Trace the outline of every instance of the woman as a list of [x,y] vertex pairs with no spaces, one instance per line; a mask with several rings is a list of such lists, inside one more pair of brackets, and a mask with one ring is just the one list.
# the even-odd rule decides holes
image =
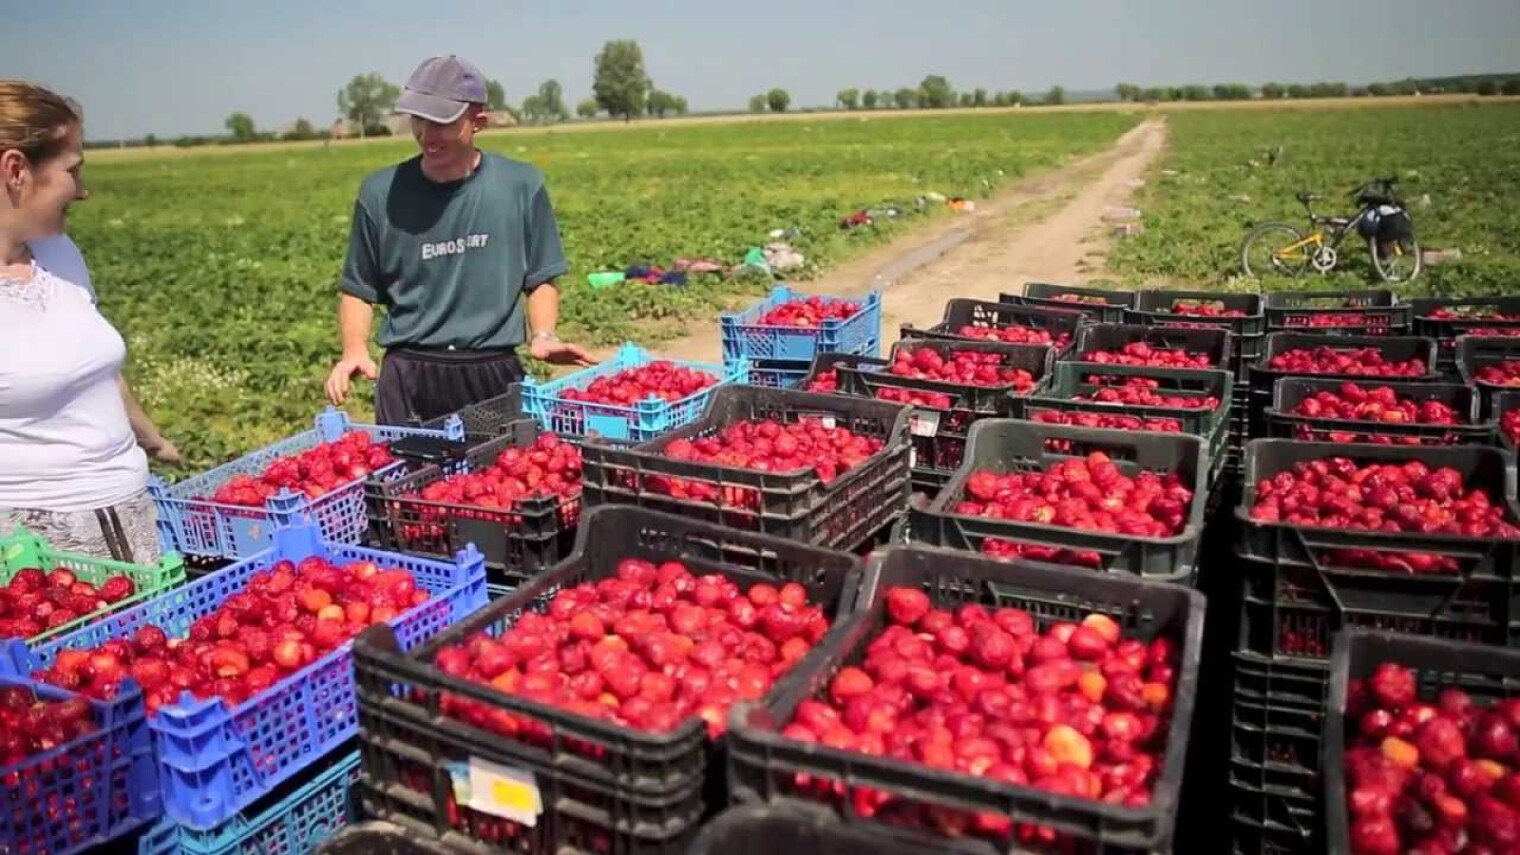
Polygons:
[[0,79],[0,302],[0,535],[22,526],[46,538],[55,548],[139,563],[152,563],[159,558],[155,507],[147,492],[148,454],[172,464],[179,454],[160,434],[134,400],[120,373],[126,350],[122,336],[99,314],[83,257],[63,232],[69,205],[87,198],[79,176],[83,164],[82,117],[77,105],[45,89],[20,81]]

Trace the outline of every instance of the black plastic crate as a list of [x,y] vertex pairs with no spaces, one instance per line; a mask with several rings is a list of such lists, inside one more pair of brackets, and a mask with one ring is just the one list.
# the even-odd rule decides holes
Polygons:
[[1357,384],[1365,388],[1390,386],[1399,398],[1444,403],[1456,412],[1460,424],[1447,426],[1408,422],[1336,419],[1301,415],[1295,412],[1303,402],[1321,392],[1337,393],[1347,381],[1314,377],[1285,377],[1276,382],[1272,406],[1265,413],[1268,437],[1342,443],[1377,443],[1401,445],[1433,445],[1486,444],[1492,439],[1492,427],[1480,419],[1479,398],[1470,386],[1416,381],[1370,380]]
[[[1173,419],[1180,423],[1180,432],[1202,437],[1208,441],[1211,457],[1222,450],[1221,442],[1227,432],[1234,395],[1233,379],[1228,372],[1215,370],[1195,370],[1063,362],[1056,365],[1049,380],[1025,405],[1025,417],[1033,419],[1040,410],[1090,412],[1129,415],[1144,419]],[[1099,389],[1124,384],[1130,377],[1157,381],[1157,393],[1186,398],[1215,398],[1219,402],[1216,408],[1175,408],[1107,403],[1089,400],[1076,400],[1077,396],[1089,397]]]
[[[587,507],[608,504],[633,504],[821,546],[849,550],[902,515],[909,495],[910,451],[908,428],[911,407],[884,401],[747,386],[717,388],[702,419],[648,442],[621,449],[592,440],[583,447],[583,494]],[[666,458],[662,452],[671,442],[711,436],[733,422],[758,418],[790,423],[817,417],[822,423],[883,440],[883,448],[862,464],[825,483],[811,469],[791,472],[767,472]],[[716,486],[720,499],[715,503],[671,496],[658,489],[673,479]]]
[[1264,307],[1269,331],[1296,330],[1323,334],[1384,335],[1404,334],[1411,329],[1411,307],[1389,289],[1362,289],[1285,292],[1270,292],[1265,295]]
[[[1270,791],[1258,790],[1231,783],[1226,797],[1230,823],[1228,852],[1232,855],[1322,855],[1325,851],[1321,843],[1318,797],[1307,800],[1295,793],[1277,790]],[[1269,818],[1264,821],[1253,819],[1252,814],[1263,814]]]
[[1230,713],[1231,741],[1228,772],[1229,825],[1235,851],[1253,853],[1278,852],[1321,854],[1320,752],[1329,672],[1327,663],[1299,663],[1236,652],[1233,657],[1235,681]]
[[[1440,362],[1442,366],[1455,366],[1455,338],[1466,335],[1475,335],[1505,337],[1520,336],[1520,295],[1490,295],[1466,297],[1437,297],[1415,298],[1410,300],[1414,334],[1438,339],[1440,343]],[[1435,312],[1443,309],[1452,311],[1453,317],[1434,317]]]
[[1441,689],[1453,686],[1466,691],[1479,705],[1520,695],[1520,652],[1493,647],[1375,632],[1346,632],[1337,637],[1333,655],[1323,748],[1326,836],[1330,852],[1349,852],[1346,779],[1342,761],[1348,741],[1345,722],[1350,681],[1367,678],[1380,663],[1392,662],[1416,671],[1417,698],[1432,703]]
[[[464,407],[450,415],[457,415],[463,423],[466,436],[473,439],[488,439],[505,434],[514,422],[531,418],[524,413],[520,384],[513,384],[506,393]],[[450,416],[446,415],[418,424],[423,428],[442,430]]]
[[1076,342],[1067,361],[1092,364],[1090,355],[1102,351],[1117,351],[1129,344],[1144,343],[1156,349],[1177,350],[1206,356],[1211,368],[1229,370],[1232,366],[1232,334],[1223,328],[1186,328],[1129,324],[1092,324],[1079,329]]
[[998,301],[1003,303],[1040,305],[1078,311],[1096,322],[1109,323],[1123,322],[1126,311],[1134,307],[1135,293],[1131,291],[1096,287],[1034,282],[1026,282],[1020,295],[1006,292],[1000,294]]
[[[1434,339],[1420,337],[1326,336],[1304,332],[1277,332],[1268,334],[1261,357],[1249,369],[1249,387],[1251,395],[1251,428],[1253,436],[1266,436],[1265,411],[1270,405],[1277,381],[1283,377],[1302,376],[1363,382],[1393,380],[1437,382],[1440,378],[1435,359],[1436,343]],[[1386,361],[1399,362],[1418,360],[1425,368],[1424,375],[1391,377],[1380,375],[1341,373],[1306,373],[1269,367],[1274,358],[1295,350],[1320,348],[1335,351],[1350,351],[1371,348],[1380,353]]]
[[[740,704],[731,712],[730,787],[737,802],[783,802],[809,798],[795,788],[799,774],[815,782],[835,782],[836,808],[848,823],[874,822],[857,814],[854,799],[856,788],[897,796],[910,806],[931,805],[951,810],[1008,817],[1012,823],[1052,829],[1063,838],[1058,851],[1088,853],[1170,852],[1198,674],[1205,603],[1201,594],[1178,586],[1116,576],[1082,574],[1020,562],[1008,563],[935,549],[901,547],[873,554],[860,593],[860,609],[831,633],[788,678],[779,702],[764,706]],[[891,586],[923,587],[935,605],[946,609],[967,602],[1029,611],[1043,630],[1050,622],[1079,620],[1089,612],[1108,614],[1131,636],[1147,643],[1160,635],[1176,640],[1180,654],[1175,697],[1162,764],[1151,802],[1146,808],[1122,808],[989,781],[968,775],[792,741],[779,734],[800,703],[824,691],[840,667],[860,661],[867,643],[885,626],[884,591]],[[1011,843],[1005,839],[962,851],[1009,851]],[[932,836],[922,846],[933,848]]]
[[[566,855],[680,855],[694,838],[707,811],[700,780],[666,794],[640,797],[523,756],[500,760],[504,752],[498,741],[481,740],[443,720],[421,725],[391,705],[361,712],[361,778],[356,788],[363,814],[402,828],[415,840],[436,841],[448,852],[487,855],[504,851]],[[470,781],[472,768],[485,784],[481,801],[476,803]],[[469,793],[470,799],[461,803],[460,792]]]
[[[1018,420],[985,420],[972,427],[966,462],[928,508],[909,507],[910,537],[914,542],[981,553],[988,540],[999,539],[1087,558],[1070,562],[1114,572],[1170,581],[1191,582],[1197,570],[1197,559],[1209,495],[1210,466],[1203,439],[1181,434],[1144,433],[1042,424]],[[1046,469],[1058,461],[1093,452],[1106,452],[1126,475],[1145,469],[1163,472],[1177,471],[1193,494],[1188,520],[1181,534],[1164,538],[1145,538],[1121,534],[955,514],[953,509],[963,499],[967,480],[976,471],[1008,472]]]
[[[890,363],[886,360],[870,356],[835,353],[820,353],[815,356],[806,375],[795,387],[801,391],[817,391],[828,394],[849,394],[846,390],[838,388],[840,369],[854,369],[862,371],[874,371],[887,367]],[[832,375],[835,388],[831,390],[811,390],[813,384]]]
[[903,325],[900,332],[901,338],[935,338],[959,340],[989,340],[979,336],[964,336],[959,332],[966,327],[993,329],[1017,327],[1043,331],[1049,334],[1053,340],[1048,343],[1058,351],[1064,351],[1074,340],[1077,328],[1089,320],[1082,312],[1031,305],[1019,305],[962,298],[954,298],[947,302],[942,321],[926,330],[919,330],[908,324]]
[[[392,480],[371,480],[365,483],[365,498],[373,535],[384,548],[404,553],[449,558],[472,542],[483,554],[491,582],[514,584],[551,566],[566,554],[573,543],[581,504],[580,495],[565,497],[554,495],[529,498],[510,507],[490,507],[426,500],[419,494],[425,487],[451,476],[441,468],[431,464]],[[472,448],[464,457],[464,472],[476,472],[490,466],[507,448],[525,447],[536,441],[541,432],[537,422],[518,420],[503,426],[503,433]]]
[[1520,640],[1520,592],[1512,581],[1489,578],[1480,574],[1442,574],[1370,569],[1360,565],[1365,559],[1338,560],[1329,555],[1316,565],[1270,564],[1241,556],[1233,564],[1242,581],[1243,591],[1237,648],[1267,656],[1327,661],[1335,633],[1349,626],[1503,646]]
[[[919,339],[897,341],[884,365],[877,371],[840,366],[841,377],[850,376],[852,384],[851,393],[875,398],[883,387],[948,395],[953,403],[946,410],[973,414],[1012,415],[1020,397],[1032,393],[1049,374],[1055,359],[1054,348],[1047,345],[1029,345],[967,340],[933,340]],[[1018,369],[1030,373],[1035,387],[1023,392],[1017,391],[1013,384],[978,386],[900,376],[892,373],[892,365],[899,353],[914,354],[925,349],[934,351],[948,361],[953,354],[967,352],[999,355],[999,368]]]
[[312,850],[312,855],[451,855],[449,850],[438,841],[407,828],[386,822],[372,820],[351,825],[342,829]]
[[877,828],[845,823],[831,813],[798,804],[780,805],[760,804],[733,807],[714,817],[692,843],[685,855],[775,855],[780,852],[796,855],[889,855],[894,852],[939,851],[934,848],[925,849],[922,841],[899,837],[888,827]]
[[[449,676],[431,664],[438,651],[484,632],[498,637],[526,611],[543,612],[560,589],[613,576],[622,560],[683,561],[694,574],[717,573],[743,586],[764,582],[797,582],[807,589],[810,603],[819,604],[834,623],[854,605],[862,575],[861,559],[853,555],[629,506],[611,506],[589,510],[570,557],[410,652],[402,653],[388,627],[378,626],[364,632],[355,644],[356,680],[361,716],[384,714],[422,740],[440,728],[458,734],[457,738],[492,746],[483,758],[508,764],[522,760],[638,796],[670,795],[720,767],[708,762],[712,744],[701,719],[692,718],[667,734],[636,731],[500,692],[491,687]],[[509,712],[541,732],[537,741],[517,741],[440,713],[440,697],[445,694]]]
[[1517,450],[1516,436],[1520,436],[1520,422],[1515,422],[1520,416],[1512,417],[1513,432],[1507,431],[1505,426],[1506,416],[1513,411],[1520,410],[1520,389],[1496,393],[1492,399],[1492,423],[1495,438],[1499,446],[1514,455]]
[[1473,336],[1460,336],[1456,341],[1456,364],[1462,382],[1478,389],[1483,394],[1484,416],[1492,414],[1492,396],[1508,389],[1520,388],[1520,380],[1514,385],[1497,384],[1477,377],[1478,372],[1483,368],[1510,363],[1520,363],[1520,338],[1505,338]]
[[[1227,329],[1236,337],[1255,337],[1265,333],[1265,318],[1262,295],[1254,292],[1236,293],[1205,291],[1158,289],[1142,289],[1136,293],[1135,307],[1126,314],[1126,322],[1147,325],[1174,327],[1215,327]],[[1221,317],[1195,314],[1178,310],[1178,306],[1202,303],[1215,305],[1224,310],[1242,312],[1241,316]]]
[[[1260,562],[1325,568],[1328,561],[1346,567],[1349,553],[1355,556],[1354,565],[1380,564],[1399,556],[1421,556],[1453,566],[1457,578],[1514,581],[1520,539],[1491,539],[1343,529],[1260,522],[1249,517],[1259,483],[1298,464],[1334,457],[1347,457],[1357,464],[1420,461],[1432,469],[1451,466],[1462,475],[1466,489],[1485,489],[1493,502],[1506,505],[1510,522],[1520,521],[1520,509],[1516,505],[1516,478],[1512,456],[1497,448],[1474,446],[1408,446],[1304,442],[1276,439],[1253,440],[1246,446],[1244,484],[1240,503],[1236,509],[1237,550],[1242,556]],[[1380,575],[1388,571],[1374,570],[1368,572]]]

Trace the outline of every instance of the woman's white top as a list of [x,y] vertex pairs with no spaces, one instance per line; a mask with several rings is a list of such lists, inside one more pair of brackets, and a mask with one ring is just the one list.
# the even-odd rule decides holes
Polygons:
[[108,507],[130,498],[146,488],[149,467],[130,426],[118,379],[125,356],[125,340],[98,311],[84,258],[67,235],[29,243],[35,260],[30,282],[0,278],[0,506],[74,513]]

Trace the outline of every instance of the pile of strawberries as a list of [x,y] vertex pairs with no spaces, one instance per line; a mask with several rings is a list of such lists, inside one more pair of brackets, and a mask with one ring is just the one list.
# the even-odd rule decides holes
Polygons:
[[491,464],[475,472],[455,474],[426,485],[420,490],[399,496],[399,505],[406,508],[401,534],[406,541],[435,540],[443,536],[447,518],[471,518],[498,521],[510,527],[521,522],[520,517],[507,511],[527,500],[550,497],[559,497],[560,524],[573,527],[578,517],[578,499],[582,488],[582,458],[580,448],[551,433],[542,433],[530,446],[505,448]]
[[1028,370],[1005,366],[1006,354],[966,350],[952,350],[945,352],[928,344],[918,344],[912,347],[900,347],[896,349],[889,372],[895,376],[944,382],[967,386],[990,387],[1011,387],[1017,393],[1027,392],[1034,388],[1036,378]]
[[1434,400],[1417,400],[1408,396],[1399,395],[1396,389],[1389,385],[1365,386],[1347,380],[1334,391],[1321,390],[1300,401],[1292,411],[1294,415],[1323,419],[1366,421],[1394,424],[1458,425],[1462,423],[1461,417],[1449,404]]
[[1458,687],[1441,688],[1433,703],[1419,700],[1416,672],[1397,663],[1383,662],[1364,680],[1353,680],[1349,687],[1346,714],[1347,747],[1342,761],[1346,775],[1350,846],[1352,855],[1401,855],[1412,853],[1507,853],[1520,851],[1520,737],[1520,699],[1506,699],[1484,707]]
[[1396,361],[1388,359],[1383,352],[1374,347],[1335,347],[1322,345],[1309,348],[1297,348],[1280,353],[1270,359],[1268,365],[1271,370],[1300,374],[1333,374],[1363,376],[1408,377],[1427,377],[1430,372],[1426,363],[1419,359]]
[[963,499],[954,505],[953,514],[972,516],[1154,538],[1169,537],[1181,533],[1187,522],[1195,495],[1176,472],[1141,471],[1127,476],[1106,453],[1094,452],[1082,457],[1059,460],[1044,471],[999,473],[980,471],[969,474]]
[[[758,700],[827,633],[830,623],[819,604],[809,603],[806,589],[798,583],[740,585],[720,574],[695,575],[681,563],[624,559],[611,576],[560,590],[543,613],[527,611],[498,636],[482,633],[438,651],[433,663],[446,674],[488,685],[501,692],[640,731],[664,733],[698,717],[713,738],[726,731],[728,708],[739,700]],[[451,695],[443,699],[443,713],[510,737],[532,742],[550,738],[548,727],[535,719]]]
[[851,301],[834,299],[818,296],[787,301],[767,312],[759,321],[759,325],[812,328],[821,327],[826,320],[847,320],[861,311],[862,305]]
[[1145,341],[1127,343],[1117,350],[1097,350],[1085,352],[1077,357],[1079,361],[1111,365],[1145,366],[1182,369],[1207,369],[1213,367],[1215,361],[1207,354],[1190,352],[1182,348],[1155,347]]
[[718,384],[719,378],[709,373],[662,360],[657,360],[641,366],[622,370],[610,375],[595,378],[584,389],[568,388],[558,394],[565,401],[588,403],[598,403],[627,408],[645,400],[662,400],[671,404]]
[[312,498],[317,498],[339,487],[367,477],[371,473],[395,461],[386,443],[375,442],[367,432],[348,431],[332,443],[323,443],[300,453],[276,459],[268,464],[258,476],[238,475],[225,482],[216,489],[209,500],[217,503],[262,508],[268,499],[286,490]]
[[1188,396],[1158,392],[1162,384],[1157,378],[1141,377],[1128,377],[1112,384],[1107,381],[1120,379],[1093,375],[1086,378],[1088,383],[1097,384],[1101,387],[1090,392],[1073,396],[1073,400],[1090,401],[1098,403],[1188,409],[1211,410],[1219,408],[1220,400],[1215,396]]
[[961,337],[1021,344],[1049,344],[1062,349],[1071,339],[1070,333],[1063,333],[1054,337],[1048,330],[1022,325],[980,325],[968,324],[959,328],[955,333]]
[[120,602],[134,595],[138,589],[130,576],[112,575],[97,586],[77,578],[74,572],[64,567],[58,567],[47,573],[35,566],[18,570],[7,584],[0,586],[0,638],[29,638],[64,625]]
[[[1119,624],[1104,614],[1090,614],[1079,623],[1052,623],[1042,629],[1025,610],[965,604],[953,610],[936,608],[921,588],[893,587],[885,592],[884,626],[864,647],[862,660],[839,669],[821,695],[800,703],[780,733],[788,739],[980,777],[995,782],[1130,807],[1148,806],[1160,770],[1179,663],[1177,646],[1163,636],[1147,642],[1124,637]],[[853,794],[855,813],[903,820],[917,809],[916,819],[939,833],[1047,845],[1056,839],[1053,829],[1018,827],[1003,813],[972,814],[937,805],[919,805],[906,793],[875,792],[862,787]],[[830,798],[832,782],[810,777],[795,782],[804,793]]]

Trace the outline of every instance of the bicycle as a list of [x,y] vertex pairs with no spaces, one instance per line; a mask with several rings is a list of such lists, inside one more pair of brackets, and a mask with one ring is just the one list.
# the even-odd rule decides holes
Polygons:
[[[1246,275],[1255,277],[1268,272],[1300,278],[1311,270],[1324,274],[1334,269],[1340,260],[1340,245],[1353,233],[1366,240],[1374,269],[1381,280],[1388,282],[1409,282],[1422,271],[1422,256],[1413,231],[1413,223],[1402,200],[1395,194],[1396,175],[1370,180],[1349,193],[1358,207],[1357,213],[1348,217],[1322,216],[1315,213],[1312,204],[1325,198],[1306,190],[1295,195],[1308,213],[1309,233],[1285,222],[1271,222],[1258,225],[1248,233],[1241,250],[1241,265]],[[1266,251],[1261,259],[1253,261],[1253,252]]]

